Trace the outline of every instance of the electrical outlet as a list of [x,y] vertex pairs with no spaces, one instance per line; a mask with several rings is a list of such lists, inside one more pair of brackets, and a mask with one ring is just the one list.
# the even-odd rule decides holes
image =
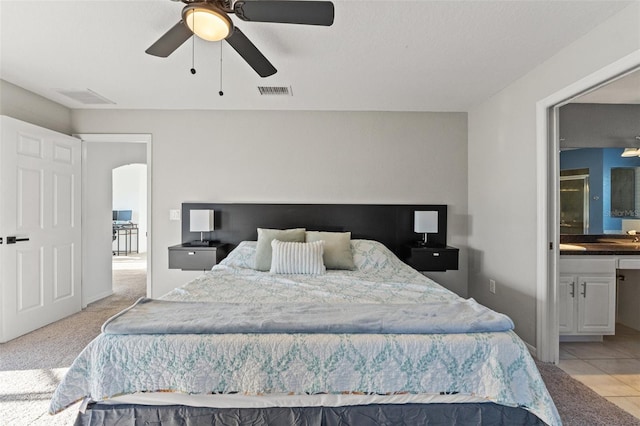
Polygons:
[[490,279],[489,282],[489,289],[490,293],[495,294],[496,290],[496,281],[492,279]]
[[169,212],[169,219],[172,221],[180,221],[181,217],[181,213],[180,210],[176,210],[172,209]]

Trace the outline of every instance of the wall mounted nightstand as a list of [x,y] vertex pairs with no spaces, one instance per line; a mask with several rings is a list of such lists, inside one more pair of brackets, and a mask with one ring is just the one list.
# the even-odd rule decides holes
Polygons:
[[169,269],[196,270],[205,271],[210,269],[224,258],[228,253],[228,244],[220,243],[215,243],[208,246],[193,246],[186,243],[168,247],[169,255]]
[[459,249],[451,246],[441,247],[417,246],[411,244],[408,248],[409,257],[404,261],[418,271],[435,271],[458,270],[458,265]]

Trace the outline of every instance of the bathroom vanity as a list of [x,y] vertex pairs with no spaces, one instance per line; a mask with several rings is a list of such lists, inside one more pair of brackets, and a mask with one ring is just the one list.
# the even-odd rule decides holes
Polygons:
[[628,236],[594,236],[588,235],[561,240],[559,270],[559,328],[561,340],[600,341],[603,335],[615,334],[617,290],[616,282],[619,270],[640,269],[640,242]]

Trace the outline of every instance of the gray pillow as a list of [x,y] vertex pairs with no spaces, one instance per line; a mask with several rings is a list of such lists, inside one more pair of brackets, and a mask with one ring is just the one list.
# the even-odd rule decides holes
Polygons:
[[271,267],[272,253],[271,241],[276,239],[280,241],[291,242],[305,242],[305,228],[286,229],[288,230],[271,229],[257,228],[258,235],[255,259],[255,269],[261,271],[269,271]]
[[351,232],[333,232],[311,231],[306,231],[306,242],[325,240],[323,258],[326,269],[337,269],[354,270],[355,266],[350,244],[351,236]]

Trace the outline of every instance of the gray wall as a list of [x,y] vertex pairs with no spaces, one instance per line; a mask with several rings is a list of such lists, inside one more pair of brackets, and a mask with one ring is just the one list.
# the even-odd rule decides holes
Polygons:
[[19,87],[4,80],[0,80],[0,115],[4,115],[36,125],[66,134],[71,134],[71,110],[57,103]]
[[77,133],[148,133],[152,135],[152,217],[151,242],[153,298],[159,296],[193,278],[193,273],[168,269],[168,247],[180,242],[180,222],[169,221],[169,209],[179,209],[182,202],[366,203],[432,203],[449,205],[449,244],[461,248],[460,270],[430,275],[442,284],[464,296],[467,292],[466,230],[467,218],[467,115],[463,113],[310,112],[256,111],[147,111],[78,110],[72,112],[73,130]]
[[[529,344],[536,345],[536,282],[546,278],[536,276],[537,201],[536,134],[536,103],[604,67],[640,49],[640,39],[637,25],[640,14],[640,3],[635,3],[575,42],[491,98],[469,111],[469,239],[469,295],[485,305],[507,314],[515,321],[517,333]],[[496,294],[489,293],[489,278],[498,281]]]

